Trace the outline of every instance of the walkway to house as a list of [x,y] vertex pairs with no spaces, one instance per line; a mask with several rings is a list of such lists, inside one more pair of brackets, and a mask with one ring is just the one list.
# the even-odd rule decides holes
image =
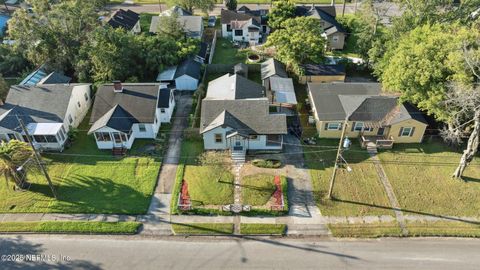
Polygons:
[[385,190],[391,206],[395,214],[397,222],[398,222],[401,229],[403,235],[408,235],[408,231],[407,231],[405,222],[405,218],[399,204],[395,194],[386,174],[380,160],[377,155],[377,147],[373,146],[367,144],[367,150],[373,162],[378,176],[380,180],[383,185]]

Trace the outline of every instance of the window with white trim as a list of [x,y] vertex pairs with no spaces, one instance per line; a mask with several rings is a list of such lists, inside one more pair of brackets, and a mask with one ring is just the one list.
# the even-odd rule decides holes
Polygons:
[[70,125],[73,121],[73,117],[72,119],[71,115],[68,115],[68,118]]
[[145,124],[139,124],[139,131],[142,132],[146,132],[146,128]]
[[165,108],[161,108],[160,112],[161,110],[161,113],[165,113],[166,112]]
[[354,127],[354,131],[362,131],[364,127],[364,123],[362,122],[356,122]]
[[342,125],[340,124],[342,123],[336,122],[329,122],[327,125],[327,130],[340,130]]
[[253,140],[258,140],[259,139],[258,135],[250,135],[250,138],[248,139]]
[[412,129],[412,127],[404,127],[403,126],[402,131],[400,136],[402,137],[407,136],[407,137],[411,135]]

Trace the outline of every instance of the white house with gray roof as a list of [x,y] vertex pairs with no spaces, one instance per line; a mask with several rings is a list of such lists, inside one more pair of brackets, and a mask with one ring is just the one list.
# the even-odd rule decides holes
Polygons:
[[203,136],[205,150],[231,150],[232,153],[239,152],[244,154],[249,150],[271,150],[278,151],[283,149],[283,135],[287,134],[286,114],[269,112],[269,101],[262,86],[237,74],[232,75],[227,74],[214,80],[209,83],[206,96],[202,103],[200,132]]
[[115,82],[112,84],[106,84],[99,87],[97,91],[90,120],[91,126],[88,134],[94,134],[98,149],[130,149],[136,138],[156,139],[161,123],[170,122],[175,103],[173,90],[166,87],[158,83],[125,83]]
[[176,14],[178,24],[182,27],[184,32],[186,36],[192,38],[201,39],[203,34],[204,29],[204,25],[202,16],[194,16],[189,12],[177,6],[175,6],[163,12],[158,16],[152,16],[149,32],[153,33],[157,33],[161,32],[161,25],[160,21],[162,16],[172,16],[172,14]]
[[177,90],[195,91],[201,78],[201,64],[196,61],[192,59],[186,59],[180,64],[176,66],[169,67],[158,74],[157,81],[169,84],[173,86],[174,85]]
[[18,119],[22,119],[33,142],[40,150],[57,151],[63,151],[68,138],[67,134],[72,127],[77,127],[85,117],[91,105],[91,84],[46,84],[38,83],[35,85],[17,85],[11,87],[4,104],[0,105],[0,140],[7,141],[14,139],[22,141],[28,141],[26,135],[22,130]]

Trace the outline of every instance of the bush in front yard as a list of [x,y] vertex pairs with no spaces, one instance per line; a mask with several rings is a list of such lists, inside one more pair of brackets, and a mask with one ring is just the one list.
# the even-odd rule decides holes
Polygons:
[[282,166],[282,162],[280,160],[268,159],[256,159],[252,161],[252,164],[257,167],[264,168],[279,168]]

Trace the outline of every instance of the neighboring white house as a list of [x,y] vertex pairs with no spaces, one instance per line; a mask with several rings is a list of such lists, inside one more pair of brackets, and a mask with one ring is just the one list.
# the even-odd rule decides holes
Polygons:
[[232,75],[227,74],[214,80],[209,83],[207,93],[205,98],[202,102],[200,132],[203,136],[204,144],[204,148],[208,150],[224,150],[228,149],[235,153],[243,153],[243,158],[247,150],[274,150],[278,151],[283,149],[283,135],[287,133],[286,115],[278,113],[269,113],[269,101],[262,86],[237,74]]
[[175,103],[173,90],[167,88],[163,85],[156,83],[131,83],[123,84],[117,81],[112,84],[108,84],[100,86],[97,91],[90,121],[92,125],[88,133],[94,134],[98,149],[130,149],[135,139],[140,138],[155,139],[157,135],[162,122],[170,122]]
[[34,86],[17,85],[11,87],[5,102],[0,108],[0,139],[6,141],[14,139],[22,141],[28,141],[19,123],[19,119],[22,119],[32,140],[38,148],[42,150],[63,151],[66,142],[68,138],[67,134],[72,127],[76,128],[84,118],[88,111],[91,105],[91,84],[38,84]]
[[196,61],[192,59],[187,59],[177,66],[170,67],[161,72],[157,77],[157,81],[174,85],[177,90],[182,90],[195,91],[201,78],[201,64]]
[[197,39],[201,39],[203,34],[204,27],[203,18],[200,16],[194,16],[187,11],[177,6],[175,6],[170,9],[161,13],[159,16],[152,16],[149,32],[156,33],[160,32],[160,18],[163,16],[171,16],[174,12],[178,16],[177,19],[178,22],[183,29],[187,37],[195,38]]
[[[221,9],[222,36],[230,39],[233,41],[250,43],[248,44],[252,45],[256,45],[264,42],[269,30],[266,24],[266,15],[254,14],[244,11],[235,12],[235,11]],[[263,22],[265,25],[262,25]]]
[[107,22],[111,27],[116,28],[122,28],[132,32],[133,33],[137,34],[141,32],[140,19],[140,15],[136,13],[129,9],[127,10],[120,9],[116,11],[115,11],[111,17],[109,18]]

